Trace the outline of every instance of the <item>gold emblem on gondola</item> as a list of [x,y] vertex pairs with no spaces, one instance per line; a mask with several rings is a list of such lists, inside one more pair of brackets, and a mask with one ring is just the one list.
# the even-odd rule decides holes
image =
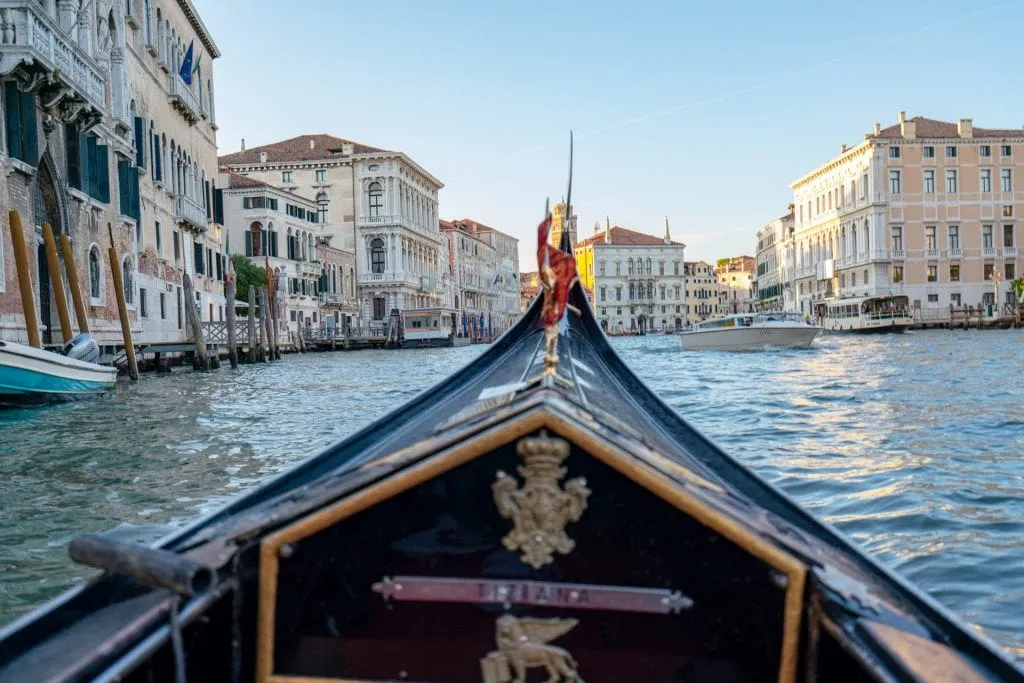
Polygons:
[[587,506],[587,499],[591,493],[582,477],[571,479],[561,489],[560,481],[568,471],[559,465],[569,456],[570,448],[569,442],[543,434],[539,436],[522,438],[517,445],[517,452],[526,464],[516,469],[525,481],[521,489],[515,479],[502,471],[498,472],[492,488],[498,510],[502,517],[512,519],[515,527],[503,538],[504,547],[514,551],[520,549],[522,561],[536,569],[552,562],[554,552],[568,554],[575,544],[564,531],[569,521],[578,521]]
[[584,683],[578,672],[578,664],[567,650],[547,643],[571,631],[579,622],[575,619],[559,619],[517,618],[510,615],[505,615],[497,619],[495,636],[498,649],[491,652],[481,660],[483,683],[525,683],[528,669],[542,667],[546,670],[548,683]]

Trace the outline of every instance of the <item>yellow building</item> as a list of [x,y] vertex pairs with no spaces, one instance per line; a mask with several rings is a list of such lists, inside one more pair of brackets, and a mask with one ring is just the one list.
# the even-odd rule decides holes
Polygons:
[[1019,234],[1020,213],[1024,208],[1024,188],[1017,182],[1024,170],[1024,129],[987,129],[974,127],[971,118],[948,122],[919,117],[909,118],[899,111],[896,124],[883,129],[879,123],[857,146],[843,146],[840,155],[792,183],[796,213],[792,245],[796,302],[799,309],[811,314],[815,302],[840,297],[905,295],[920,318],[920,310],[993,303],[997,291],[1000,303],[1013,297],[1006,284],[1020,273]]

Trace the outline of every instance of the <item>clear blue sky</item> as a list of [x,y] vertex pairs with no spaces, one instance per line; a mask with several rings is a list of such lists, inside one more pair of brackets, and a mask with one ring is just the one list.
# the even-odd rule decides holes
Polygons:
[[1020,30],[1024,23],[1024,0],[864,0],[840,3],[811,0],[624,1],[582,0],[577,2],[414,0],[375,2],[340,0],[193,0],[223,54],[214,70],[220,154],[237,151],[243,136],[249,148],[306,133],[327,133],[406,153],[446,184],[439,199],[442,218],[471,217],[520,237],[522,270],[534,268],[532,237],[547,195],[555,201],[565,193],[569,128],[577,133],[574,195],[581,235],[590,234],[597,218],[659,235],[668,215],[674,238],[689,244],[688,259],[705,259],[754,252],[754,232],[783,211],[792,198],[788,183],[838,153],[842,143],[857,143],[875,122],[895,124],[897,111],[948,120],[969,116],[980,127],[1024,127]]

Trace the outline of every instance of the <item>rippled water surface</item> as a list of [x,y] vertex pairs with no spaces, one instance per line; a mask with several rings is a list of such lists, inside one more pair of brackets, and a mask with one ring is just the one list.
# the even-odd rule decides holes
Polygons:
[[[752,353],[681,352],[677,337],[618,338],[612,343],[632,368],[676,410],[719,444],[1014,653],[1024,654],[1024,393],[1024,333],[1017,331],[927,331],[898,336],[822,337],[811,350]],[[379,417],[480,354],[483,346],[454,349],[308,354],[265,365],[201,374],[188,371],[146,376],[135,385],[123,381],[109,398],[39,410],[0,412],[0,622],[7,621],[88,575],[67,560],[65,543],[73,533],[114,529],[125,538],[153,540]]]

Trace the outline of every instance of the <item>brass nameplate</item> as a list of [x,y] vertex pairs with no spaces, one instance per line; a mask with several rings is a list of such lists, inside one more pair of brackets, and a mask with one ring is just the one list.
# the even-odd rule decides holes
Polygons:
[[693,606],[693,600],[678,591],[583,584],[568,584],[532,581],[397,576],[387,577],[373,585],[373,590],[386,598],[400,601],[451,602],[488,604],[545,606],[584,609],[665,614],[676,614]]

